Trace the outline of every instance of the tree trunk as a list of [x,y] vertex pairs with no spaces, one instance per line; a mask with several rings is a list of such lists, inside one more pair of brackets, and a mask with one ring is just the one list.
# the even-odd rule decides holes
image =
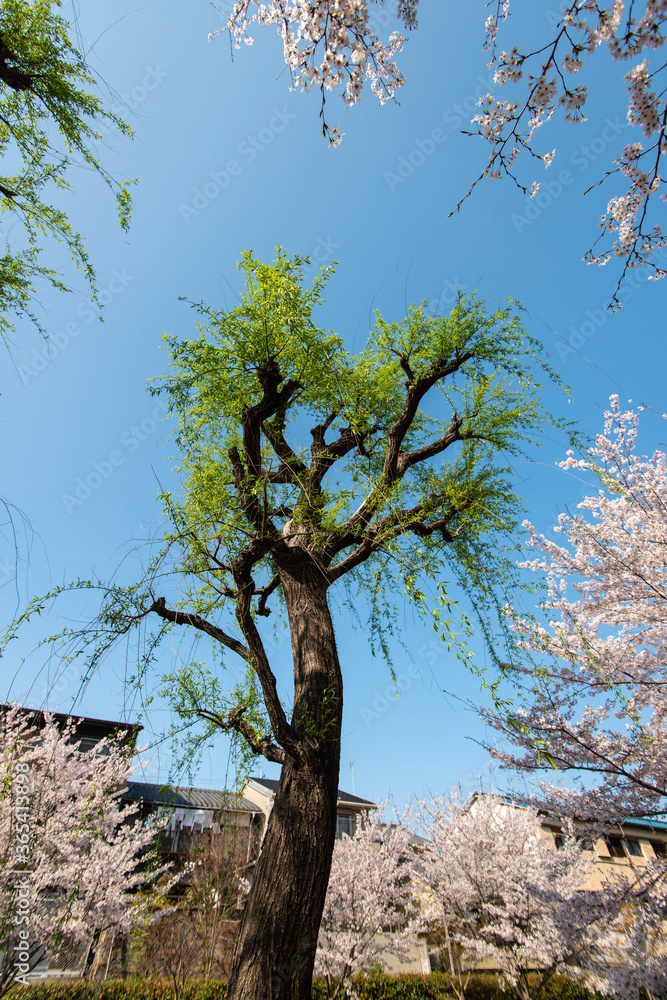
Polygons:
[[287,604],[293,652],[295,696],[292,722],[304,736],[304,756],[298,761],[289,756],[284,764],[235,948],[228,988],[228,1000],[311,1000],[311,981],[318,933],[329,877],[335,836],[342,711],[342,681],[325,587],[311,557],[301,550],[286,566],[278,566]]

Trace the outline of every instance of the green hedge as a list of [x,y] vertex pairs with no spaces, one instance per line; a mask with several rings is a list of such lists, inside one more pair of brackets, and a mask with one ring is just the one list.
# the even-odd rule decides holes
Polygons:
[[[132,978],[125,980],[110,980],[106,982],[92,982],[85,980],[61,982],[54,981],[20,988],[21,1000],[172,1000],[170,981]],[[360,1000],[450,1000],[454,995],[447,974],[435,972],[427,976],[407,974],[397,976],[375,973],[355,979],[355,984]],[[470,980],[465,1000],[517,1000],[513,989],[503,990],[495,976],[481,974]],[[570,980],[555,976],[542,992],[540,1000],[600,1000],[600,998]],[[182,1000],[226,1000],[226,983],[218,980],[190,981],[183,990]],[[321,980],[315,980],[312,995],[313,1000],[326,1000],[326,988]]]

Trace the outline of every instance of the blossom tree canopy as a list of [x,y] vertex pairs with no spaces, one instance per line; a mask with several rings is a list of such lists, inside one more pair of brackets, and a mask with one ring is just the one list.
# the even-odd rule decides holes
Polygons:
[[551,764],[586,778],[573,789],[542,785],[542,795],[567,813],[594,820],[641,816],[664,816],[667,812],[667,737],[665,692],[667,653],[667,455],[658,449],[649,457],[635,454],[639,410],[622,412],[617,396],[612,396],[603,431],[587,458],[576,460],[571,452],[561,465],[563,469],[594,473],[601,481],[601,489],[578,504],[581,515],[562,514],[555,531],[565,537],[562,544],[538,534],[526,521],[532,545],[540,549],[543,556],[523,565],[533,572],[546,574],[549,600],[542,606],[548,617],[546,625],[513,612],[512,623],[531,661],[517,666],[533,689],[530,708],[505,719],[493,711],[482,713],[485,719],[519,748],[519,752],[490,746],[492,754],[506,766],[527,773],[548,769]]
[[[412,876],[414,852],[409,831],[400,823],[395,825],[383,823],[380,810],[367,819],[362,817],[352,837],[345,835],[336,843],[318,941],[314,972],[326,979],[329,999],[346,996],[351,978],[356,974],[370,969],[382,953],[404,957],[408,952],[407,939],[419,926],[417,902]],[[386,926],[392,927],[389,934],[380,933]]]
[[615,897],[623,903],[620,919],[609,922],[601,928],[597,952],[588,957],[585,974],[587,985],[602,995],[617,997],[621,1000],[637,1000],[649,996],[664,996],[667,985],[667,967],[665,961],[665,946],[667,942],[665,915],[667,904],[667,866],[663,859],[656,859],[641,867],[636,867],[624,876],[621,872],[607,873],[607,884],[603,888],[606,898]]
[[[480,99],[481,110],[471,119],[476,132],[491,144],[487,164],[455,210],[483,178],[510,177],[524,191],[536,196],[540,182],[520,180],[516,170],[517,157],[524,151],[548,168],[557,150],[538,150],[534,135],[560,111],[569,123],[585,122],[589,89],[595,90],[595,77],[579,84],[592,56],[603,49],[620,65],[628,94],[627,119],[639,131],[604,172],[598,183],[619,175],[625,189],[610,197],[600,223],[601,234],[585,255],[589,263],[606,264],[613,255],[624,262],[611,305],[620,309],[618,290],[628,267],[649,266],[652,278],[662,278],[667,272],[650,258],[667,244],[659,222],[654,221],[656,203],[664,194],[660,159],[667,149],[667,91],[664,85],[666,64],[654,55],[665,43],[666,0],[647,0],[640,4],[619,0],[601,3],[590,0],[572,0],[559,12],[551,12],[544,36],[537,33],[531,51],[519,51],[516,45],[499,48],[510,12],[510,0],[491,0],[484,45],[496,84],[512,88],[511,97],[499,99],[488,93]],[[348,106],[359,101],[365,80],[383,104],[405,83],[396,62],[405,38],[395,29],[384,43],[378,33],[391,21],[381,0],[236,0],[225,27],[212,34],[229,31],[236,45],[252,42],[251,25],[275,25],[283,41],[285,62],[291,73],[293,86],[321,91],[322,130],[333,146],[343,138],[338,126],[330,127],[324,115],[327,93],[338,90]],[[397,27],[416,29],[418,0],[397,0]]]
[[456,795],[419,801],[420,822],[428,841],[420,856],[420,869],[432,895],[431,917],[436,925],[446,925],[451,939],[462,952],[459,963],[472,967],[489,958],[522,1000],[534,998],[548,980],[566,964],[578,959],[590,947],[590,929],[606,910],[597,904],[593,894],[580,892],[594,861],[575,836],[566,834],[562,848],[556,851],[551,840],[541,835],[541,822],[537,810],[510,802],[496,795],[479,795],[469,804]]
[[26,976],[38,961],[43,946],[57,948],[62,941],[92,940],[94,933],[108,928],[126,932],[147,905],[140,891],[164,875],[167,869],[151,863],[158,825],[144,826],[138,819],[139,806],[121,805],[120,798],[132,771],[130,751],[119,738],[105,738],[88,752],[77,749],[74,721],[60,729],[50,715],[44,715],[44,726],[35,731],[30,714],[14,706],[3,715],[0,741],[0,935],[4,958],[0,964],[0,995]]

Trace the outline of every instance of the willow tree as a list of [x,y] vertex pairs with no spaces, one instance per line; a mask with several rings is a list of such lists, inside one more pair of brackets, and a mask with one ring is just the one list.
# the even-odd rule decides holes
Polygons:
[[0,335],[6,345],[16,317],[26,315],[45,333],[31,305],[42,283],[63,291],[69,290],[58,270],[42,262],[44,243],[52,240],[62,244],[87,280],[95,301],[97,296],[96,277],[81,235],[72,227],[66,212],[51,201],[58,191],[70,187],[76,166],[94,170],[115,194],[121,226],[128,228],[130,200],[127,182],[118,182],[104,167],[95,152],[95,143],[111,131],[131,136],[129,125],[106,106],[99,94],[95,93],[96,82],[72,36],[71,28],[59,13],[59,0],[0,0],[0,152],[4,166],[0,174],[0,221],[13,228],[12,237],[0,253]]
[[[524,333],[514,306],[488,311],[480,300],[461,296],[450,316],[433,316],[414,306],[403,321],[389,324],[379,316],[365,348],[356,356],[346,351],[341,336],[319,329],[312,318],[328,275],[326,268],[310,288],[303,287],[302,258],[288,259],[281,251],[271,265],[243,255],[246,290],[237,308],[224,312],[200,306],[200,332],[191,340],[170,339],[172,370],[157,388],[177,421],[183,492],[163,498],[174,529],[145,579],[129,588],[107,587],[100,616],[86,636],[94,666],[117,634],[156,622],[144,665],[156,657],[155,641],[183,629],[244,662],[248,680],[226,691],[223,675],[191,663],[169,676],[167,686],[183,716],[203,719],[213,732],[225,731],[250,752],[282,765],[280,781],[237,941],[228,995],[233,1000],[263,997],[309,1000],[314,956],[334,846],[344,678],[328,598],[331,588],[369,610],[371,638],[390,655],[391,595],[405,595],[429,614],[438,628],[453,629],[447,587],[454,580],[464,586],[485,627],[491,627],[495,595],[503,602],[513,579],[513,559],[502,554],[520,508],[506,460],[531,447],[548,417],[541,402],[545,382],[554,378],[536,341]],[[294,695],[288,704],[279,696],[276,666],[269,654],[270,614],[286,622],[291,638]],[[425,600],[425,575],[440,591],[433,607]]]

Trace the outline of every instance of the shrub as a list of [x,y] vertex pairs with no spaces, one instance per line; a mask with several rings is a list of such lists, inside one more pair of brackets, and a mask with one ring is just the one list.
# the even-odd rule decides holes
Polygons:
[[[83,980],[63,982],[52,981],[21,988],[20,994],[21,1000],[171,1000],[171,985],[166,979],[126,979],[97,982]],[[435,972],[428,975],[404,974],[396,976],[379,973],[356,977],[353,982],[360,1000],[452,1000],[454,994],[447,974]],[[517,1000],[515,992],[510,988],[504,990],[497,977],[490,973],[473,976],[466,992],[466,1000]],[[545,986],[539,1000],[603,1000],[596,994],[592,993],[577,983],[558,975]],[[222,980],[207,979],[187,981],[180,1000],[226,1000],[226,983]],[[311,1000],[326,1000],[326,989],[323,980],[314,980]]]

